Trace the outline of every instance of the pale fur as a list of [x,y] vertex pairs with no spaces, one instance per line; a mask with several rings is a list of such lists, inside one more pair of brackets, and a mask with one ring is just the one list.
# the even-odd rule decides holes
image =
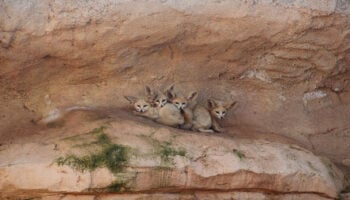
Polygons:
[[146,86],[146,98],[126,97],[133,105],[135,109],[134,114],[148,118],[165,125],[176,127],[180,127],[184,129],[192,129],[190,130],[210,133],[223,131],[218,121],[224,118],[228,110],[232,109],[238,102],[227,102],[225,103],[211,99],[208,100],[208,108],[198,105],[196,101],[198,94],[197,92],[192,92],[187,96],[179,96],[173,92],[174,88],[174,83],[167,88],[167,89],[162,92],[158,91],[156,92],[148,86]]
[[215,132],[211,129],[212,125],[212,118],[209,112],[205,107],[198,105],[194,108],[193,112],[192,125],[192,130],[197,131],[210,133]]
[[145,99],[133,97],[134,100],[130,101],[130,97],[125,97],[134,107],[135,109],[134,114],[140,116],[148,118],[165,125],[176,127],[183,124],[184,123],[184,119],[180,112],[175,106],[171,104],[167,104],[162,107],[153,107],[151,106],[141,112],[136,110],[136,109],[135,105],[138,104],[143,105],[150,104]]
[[192,130],[197,131],[210,133],[211,132],[222,132],[222,129],[218,121],[219,120],[224,118],[228,110],[232,109],[237,103],[238,102],[231,102],[223,103],[209,98],[208,103],[208,109],[205,108],[201,106],[196,106],[193,111]]
[[218,121],[218,120],[222,120],[226,115],[229,110],[233,108],[237,105],[237,102],[233,101],[231,102],[227,102],[223,103],[223,102],[212,99],[208,99],[208,109],[212,119],[212,129],[216,131],[217,132],[221,132],[222,130],[222,129]]
[[180,110],[183,116],[185,121],[181,128],[185,129],[189,129],[192,127],[193,111],[196,105],[196,100],[198,96],[198,93],[196,92],[191,92],[187,97],[185,96],[179,96],[174,93],[168,93],[168,97],[172,103],[174,105]]
[[172,93],[174,88],[174,84],[170,84],[172,85],[168,86],[162,93],[159,89],[156,93],[150,86],[145,86],[147,98],[151,101],[153,106],[158,107],[162,107],[169,103],[169,99],[167,94]]

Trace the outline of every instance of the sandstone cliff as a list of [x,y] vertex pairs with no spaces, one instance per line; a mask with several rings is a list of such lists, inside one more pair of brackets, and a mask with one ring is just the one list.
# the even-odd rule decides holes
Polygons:
[[[349,178],[350,170],[350,71],[350,2],[345,0],[248,0],[233,1],[165,0],[127,1],[123,0],[77,1],[1,0],[0,5],[0,135],[1,177],[0,190],[12,195],[12,190],[17,194],[55,193],[86,194],[86,198],[93,198],[93,194],[85,193],[87,189],[105,187],[108,181],[96,185],[89,179],[99,172],[74,172],[67,166],[63,169],[51,164],[56,157],[63,156],[73,148],[60,142],[65,137],[85,133],[108,122],[108,135],[115,142],[137,149],[142,147],[150,150],[149,144],[129,144],[127,138],[142,135],[151,136],[151,130],[161,136],[175,135],[181,139],[173,141],[174,148],[184,148],[189,154],[189,158],[176,157],[173,171],[152,172],[153,168],[158,166],[157,158],[142,161],[134,157],[133,173],[142,171],[146,177],[153,173],[170,173],[169,183],[163,191],[160,186],[150,186],[135,179],[133,189],[147,193],[137,197],[128,194],[128,198],[171,198],[167,192],[176,191],[200,191],[204,200],[206,192],[213,191],[212,195],[228,195],[227,198],[250,199],[249,195],[263,195],[259,198],[275,198],[302,193],[313,196],[308,198],[335,198],[343,187],[342,173]],[[240,106],[230,113],[223,123],[227,130],[225,134],[212,136],[186,132],[168,128],[134,117],[124,109],[127,105],[122,95],[142,94],[145,83],[158,87],[172,83],[184,91],[198,90],[202,101],[207,97],[216,97],[226,100],[237,100]],[[88,106],[97,110],[91,114],[74,114],[49,127],[44,127],[34,123],[41,118],[70,106]],[[221,166],[208,166],[195,159],[205,152],[208,136],[214,144],[223,142],[222,150],[215,145],[208,153],[209,163],[216,163]],[[37,177],[38,185],[31,182],[18,182],[16,175],[21,172]],[[242,148],[248,158],[241,162],[234,151]],[[76,190],[70,186],[78,177],[85,177]],[[40,172],[52,174],[52,179],[43,182]],[[67,171],[67,179],[62,178],[60,170]],[[269,157],[272,161],[259,162],[265,156]],[[131,132],[119,132],[122,128]],[[182,198],[173,194],[173,199]],[[186,147],[194,143],[193,149]],[[230,180],[241,180],[234,184]]]

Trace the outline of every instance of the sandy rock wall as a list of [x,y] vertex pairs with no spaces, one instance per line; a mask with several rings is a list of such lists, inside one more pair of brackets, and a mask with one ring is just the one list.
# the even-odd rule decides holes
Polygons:
[[88,106],[94,108],[105,108],[122,109],[128,105],[122,95],[142,95],[145,84],[160,88],[175,82],[177,90],[185,93],[195,90],[200,91],[200,99],[203,104],[208,96],[226,100],[238,100],[238,108],[231,112],[223,124],[232,131],[270,133],[286,136],[319,155],[328,157],[349,174],[350,128],[350,74],[349,70],[350,56],[350,2],[345,0],[301,1],[297,0],[207,1],[186,0],[181,1],[169,0],[130,1],[120,0],[88,1],[41,1],[1,0],[0,5],[0,118],[0,144],[12,142],[37,132],[39,128],[34,122],[42,117],[71,106]]
[[[117,118],[88,121],[79,121],[78,125],[66,125],[64,129],[48,129],[40,135],[41,141],[35,138],[24,143],[3,145],[0,149],[0,158],[2,162],[0,166],[0,198],[11,197],[46,197],[55,196],[59,199],[73,199],[75,194],[77,199],[84,197],[108,199],[108,193],[112,199],[126,198],[135,199],[165,199],[169,198],[180,199],[186,198],[195,199],[223,199],[221,198],[254,199],[287,198],[301,199],[310,198],[329,199],[336,198],[343,187],[343,174],[329,161],[318,157],[311,152],[296,145],[280,140],[232,138],[222,135],[191,133],[175,129],[169,129],[149,123]],[[82,159],[78,162],[66,162],[61,159],[73,156],[78,158],[95,154],[105,147],[110,143],[128,148],[125,155],[127,162],[119,171],[113,171],[105,166],[90,170],[86,159]],[[98,143],[102,136],[107,143]],[[61,134],[53,133],[58,130]]]

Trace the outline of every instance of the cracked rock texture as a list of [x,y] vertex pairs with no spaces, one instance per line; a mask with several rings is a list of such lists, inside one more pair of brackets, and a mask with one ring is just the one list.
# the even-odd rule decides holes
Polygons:
[[[56,196],[58,200],[63,197],[69,199],[69,194],[78,195],[77,199],[81,198],[80,194],[84,194],[93,198],[109,199],[104,193],[112,192],[117,193],[127,193],[123,195],[112,194],[113,199],[124,199],[125,195],[131,199],[153,198],[166,199],[172,196],[176,199],[184,198],[195,199],[198,195],[209,199],[236,198],[240,195],[246,198],[271,198],[275,196],[283,199],[294,198],[298,199],[307,198],[324,199],[335,198],[342,187],[343,175],[328,159],[316,157],[313,153],[290,142],[286,139],[278,138],[271,140],[260,138],[235,138],[225,135],[219,135],[192,133],[143,122],[134,117],[124,117],[119,114],[111,114],[109,119],[105,118],[86,120],[86,113],[76,112],[67,118],[76,122],[65,124],[65,130],[58,128],[42,130],[40,135],[34,136],[25,140],[19,140],[17,144],[8,144],[1,147],[0,156],[2,162],[0,166],[0,188],[3,192],[1,197],[19,196],[23,194],[43,197]],[[105,133],[112,139],[113,143],[128,147],[128,164],[122,171],[113,174],[106,168],[99,168],[93,171],[85,171],[75,170],[70,166],[59,166],[55,159],[60,156],[75,155],[83,156],[98,151],[93,142],[96,135],[89,133],[89,128],[106,126]],[[116,181],[122,185],[111,192],[109,185]],[[163,193],[180,193],[185,194],[169,195]],[[45,142],[39,144],[38,137]]]
[[[112,120],[111,134],[116,134],[120,127],[130,130],[130,134],[146,133],[149,127],[126,127],[131,121],[139,120],[151,127],[158,126],[143,119],[130,117],[130,112],[124,113],[127,103],[122,95],[142,95],[145,84],[160,88],[175,82],[176,89],[185,93],[198,90],[200,102],[205,103],[207,96],[225,100],[235,100],[239,102],[237,109],[229,113],[222,124],[227,130],[221,137],[227,137],[228,146],[241,145],[250,150],[260,146],[267,151],[266,155],[276,156],[281,152],[295,152],[279,143],[298,145],[308,153],[297,154],[296,161],[304,161],[313,154],[335,163],[334,172],[338,166],[345,175],[344,186],[325,174],[325,167],[330,165],[316,162],[319,158],[313,157],[318,169],[314,179],[306,178],[307,183],[318,184],[323,191],[316,191],[312,186],[297,188],[303,178],[296,180],[287,175],[294,172],[296,177],[309,177],[311,172],[307,170],[308,163],[293,165],[294,161],[286,155],[274,160],[279,162],[265,162],[269,167],[257,161],[255,168],[250,168],[252,164],[241,166],[237,160],[226,159],[219,149],[212,149],[212,156],[218,152],[220,158],[209,156],[218,163],[226,161],[216,170],[194,166],[196,162],[175,161],[184,164],[175,168],[189,166],[193,170],[183,177],[193,173],[201,176],[190,179],[208,189],[217,189],[215,184],[225,183],[226,191],[217,191],[216,195],[228,195],[227,198],[250,199],[249,195],[262,195],[261,199],[272,199],[282,195],[287,199],[300,194],[286,192],[305,192],[316,198],[335,198],[337,192],[346,187],[350,172],[350,62],[350,0],[215,0],[138,0],[134,1],[122,0],[78,1],[0,0],[0,111],[0,154],[4,157],[4,151],[18,156],[1,158],[1,173],[18,174],[16,170],[34,170],[33,174],[42,171],[47,172],[61,170],[55,166],[46,166],[51,157],[57,156],[58,152],[46,150],[58,140],[59,135],[81,133],[87,130],[86,120]],[[39,176],[37,184],[1,178],[2,190],[9,192],[16,189],[28,193],[38,190],[43,193],[57,191],[51,188],[70,187],[68,181],[66,186],[53,176],[50,183],[44,189]],[[87,117],[71,116],[63,110],[73,106],[85,106],[97,112]],[[36,123],[40,118],[58,113],[66,114],[59,122],[46,127]],[[268,182],[261,191],[250,191],[230,192],[239,186],[254,187],[259,181]],[[234,176],[244,176],[252,184],[224,182]],[[194,146],[206,143],[208,135],[195,134]],[[23,155],[41,150],[40,158],[33,156],[27,167]],[[169,131],[181,134],[186,132],[162,127],[161,132],[166,136]],[[237,143],[236,139],[247,139],[252,144]],[[130,119],[126,124],[115,125],[124,118]],[[254,159],[261,159],[262,152],[258,151]],[[92,176],[88,174],[78,175],[67,169],[73,176]],[[182,171],[174,171],[175,177],[181,177]],[[159,198],[140,195],[136,198]],[[222,182],[216,175],[224,173]],[[22,146],[28,148],[28,152],[19,150]],[[261,139],[272,144],[259,144]],[[206,176],[217,178],[205,181]],[[90,185],[82,185],[80,192]],[[33,186],[29,192],[26,184]],[[71,198],[58,195],[59,199]],[[265,190],[274,193],[268,195]],[[87,199],[96,197],[87,195]]]

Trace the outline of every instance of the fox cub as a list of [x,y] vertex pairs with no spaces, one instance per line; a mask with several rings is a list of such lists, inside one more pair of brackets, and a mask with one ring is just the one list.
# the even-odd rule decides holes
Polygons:
[[237,105],[237,102],[224,102],[211,99],[207,99],[207,106],[204,106],[197,104],[198,91],[191,92],[186,96],[178,94],[174,92],[174,83],[162,91],[158,90],[156,91],[147,86],[145,87],[146,91],[146,96],[143,98],[139,98],[131,96],[124,96],[134,107],[134,114],[148,118],[162,124],[174,127],[178,127],[184,129],[189,129],[195,131],[211,133],[216,132],[221,132],[222,129],[218,121],[224,118],[228,111]]
[[166,102],[158,101],[162,95],[159,92],[155,93],[150,87],[146,86],[146,90],[147,96],[146,98],[139,98],[131,96],[124,96],[133,105],[135,110],[134,114],[148,118],[165,125],[176,127],[181,126],[184,122],[184,118],[178,109],[173,105]]
[[199,94],[196,92],[192,92],[187,95],[189,96],[180,96],[175,93],[171,91],[170,93],[168,90],[167,94],[168,98],[169,98],[171,103],[176,106],[178,110],[182,113],[185,123],[180,127],[186,129],[190,129],[192,126],[193,112],[194,106],[195,108],[197,103],[196,100]]
[[148,86],[145,87],[146,91],[147,98],[150,100],[155,107],[161,108],[167,104],[168,102],[169,104],[169,99],[167,94],[173,94],[174,84],[172,84],[162,92],[158,90],[157,92],[154,91]]
[[209,98],[208,103],[208,109],[204,108],[204,107],[199,105],[194,108],[193,113],[192,126],[192,130],[196,131],[205,132],[222,132],[222,129],[220,125],[217,120],[223,119],[225,116],[228,110],[232,109],[236,104],[238,102],[233,102],[223,103]]

